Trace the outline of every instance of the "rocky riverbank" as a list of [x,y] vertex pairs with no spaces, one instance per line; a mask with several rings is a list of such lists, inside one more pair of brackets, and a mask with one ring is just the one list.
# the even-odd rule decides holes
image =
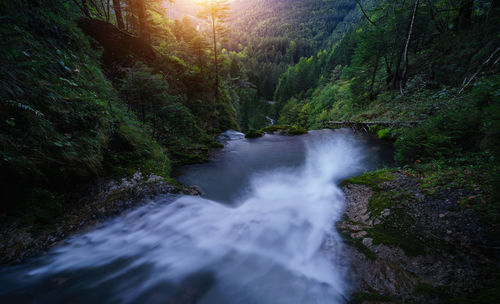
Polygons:
[[494,289],[498,262],[488,245],[489,231],[476,211],[463,204],[464,198],[480,194],[469,190],[449,188],[430,193],[422,188],[422,179],[400,170],[370,173],[346,181],[342,184],[346,197],[346,208],[344,218],[336,225],[347,244],[347,254],[351,260],[351,279],[354,287],[352,299],[352,303],[373,303],[369,301],[400,303],[474,303],[467,300],[491,296],[498,299]]
[[154,196],[169,194],[175,195],[180,193],[198,195],[199,191],[195,188],[190,188],[168,181],[161,177],[153,175],[145,176],[138,172],[132,176],[118,180],[98,181],[88,189],[83,197],[69,203],[64,216],[47,225],[26,225],[20,220],[15,220],[7,218],[2,218],[0,226],[0,265],[13,264],[19,263],[52,247],[62,240],[75,233],[80,232],[124,211],[147,202]]

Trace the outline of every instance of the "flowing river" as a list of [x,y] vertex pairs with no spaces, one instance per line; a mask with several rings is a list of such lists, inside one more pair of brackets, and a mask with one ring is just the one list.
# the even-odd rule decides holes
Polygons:
[[343,179],[386,165],[391,159],[391,149],[371,138],[343,130],[324,130],[293,137],[269,135],[256,139],[244,139],[241,133],[229,131],[220,136],[226,147],[213,153],[212,162],[180,168],[175,174],[182,183],[199,186],[203,193],[202,197],[164,195],[156,198],[149,203],[108,221],[90,231],[75,235],[48,253],[25,264],[0,270],[0,303],[208,303],[212,304],[255,303],[344,303],[348,300],[349,286],[347,276],[349,264],[342,254],[342,243],[333,226],[343,212],[343,194],[337,184]]

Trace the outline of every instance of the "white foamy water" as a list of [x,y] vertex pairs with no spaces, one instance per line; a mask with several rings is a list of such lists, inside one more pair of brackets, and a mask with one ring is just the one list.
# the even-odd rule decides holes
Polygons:
[[[303,160],[298,165],[273,167],[250,174],[244,188],[230,205],[200,197],[184,196],[176,198],[165,196],[100,226],[95,230],[74,237],[35,262],[0,273],[0,284],[6,283],[7,288],[0,287],[0,299],[45,303],[88,303],[96,300],[100,303],[345,303],[349,289],[346,283],[347,264],[339,259],[342,245],[333,226],[343,212],[343,194],[335,183],[349,175],[362,171],[365,165],[365,154],[361,153],[364,144],[350,134],[335,134],[328,133],[297,139],[306,142]],[[249,142],[237,136],[237,141]],[[279,150],[274,153],[287,153]]]

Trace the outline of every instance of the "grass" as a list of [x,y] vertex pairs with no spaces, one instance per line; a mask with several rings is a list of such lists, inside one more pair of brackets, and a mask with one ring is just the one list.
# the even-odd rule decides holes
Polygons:
[[396,178],[393,173],[391,169],[382,169],[377,171],[367,172],[362,175],[355,177],[350,178],[341,182],[340,186],[345,186],[351,184],[363,185],[368,187],[373,190],[380,190],[379,184],[386,182],[394,180]]
[[384,245],[400,247],[404,252],[407,256],[411,257],[421,255],[426,253],[428,245],[420,240],[414,235],[410,233],[404,229],[391,227],[390,225],[384,224],[379,224],[370,229],[367,229],[368,236],[373,239],[373,244],[384,244]]
[[258,138],[263,136],[263,132],[259,130],[250,129],[245,135],[245,138]]
[[371,196],[369,202],[368,206],[368,210],[372,217],[376,217],[380,215],[384,209],[390,209],[397,205],[400,202],[407,200],[412,199],[412,195],[406,192],[398,192],[394,190],[389,191],[377,192]]

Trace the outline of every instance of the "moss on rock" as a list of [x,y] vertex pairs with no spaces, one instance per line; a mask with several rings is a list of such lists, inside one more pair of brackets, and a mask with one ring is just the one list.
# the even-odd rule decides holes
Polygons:
[[263,132],[261,130],[257,130],[251,129],[246,133],[245,138],[258,138],[263,136]]
[[274,125],[261,129],[260,132],[269,133],[279,132],[282,135],[288,135],[292,136],[296,135],[300,135],[304,134],[308,132],[307,130],[299,126],[289,125]]
[[390,169],[384,169],[365,173],[362,175],[358,176],[347,179],[341,182],[340,186],[345,186],[351,184],[365,185],[366,186],[373,190],[378,190],[380,189],[379,185],[385,182],[394,180],[396,177],[392,174]]

